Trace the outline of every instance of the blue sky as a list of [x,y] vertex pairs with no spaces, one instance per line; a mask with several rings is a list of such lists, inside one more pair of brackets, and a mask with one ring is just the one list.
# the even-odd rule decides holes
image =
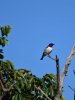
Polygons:
[[[32,73],[39,77],[41,77],[47,73],[52,73],[56,74],[56,70],[54,61],[46,57],[45,57],[43,61],[40,61],[40,58],[45,47],[51,42],[52,42],[55,44],[54,49],[51,55],[54,57],[55,57],[56,53],[60,59],[60,66],[61,72],[62,72],[64,65],[69,54],[72,48],[75,43],[75,1],[73,0],[5,0],[1,0],[0,3],[0,25],[8,25],[8,24],[12,26],[12,30],[10,35],[9,38],[9,43],[5,48],[5,55],[6,55],[5,59],[10,59],[14,64],[16,69],[17,68],[24,68],[32,71]],[[68,72],[68,75],[65,80],[64,85],[64,91],[63,95],[66,97],[66,100],[73,100],[73,93],[68,87],[68,85],[70,85],[74,88],[75,87],[74,82],[75,84],[75,77],[73,74],[73,69],[75,69],[75,61],[74,63],[75,58],[74,56]]]

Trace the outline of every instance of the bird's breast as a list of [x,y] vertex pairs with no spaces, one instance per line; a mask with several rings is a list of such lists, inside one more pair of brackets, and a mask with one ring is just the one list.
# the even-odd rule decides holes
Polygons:
[[51,52],[53,48],[49,47],[45,49],[45,53],[49,54]]

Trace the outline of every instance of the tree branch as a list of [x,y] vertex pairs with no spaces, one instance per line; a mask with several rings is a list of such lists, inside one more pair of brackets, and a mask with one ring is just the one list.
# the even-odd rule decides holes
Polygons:
[[39,87],[35,86],[35,88],[41,92],[48,100],[53,100],[51,99],[46,95],[48,94],[45,94],[43,90]]
[[59,63],[59,59],[56,54],[56,63],[57,75],[57,88],[59,94],[60,92],[60,72]]
[[67,86],[74,92],[75,90],[75,88],[74,90],[71,86]]
[[48,56],[48,57],[55,61],[57,60],[49,55]]
[[59,59],[56,54],[56,58],[54,58],[49,55],[48,56],[48,57],[56,62],[56,66],[57,78],[57,94],[54,96],[54,100],[60,100],[60,93],[61,95],[60,89],[61,91],[60,82],[60,70],[59,63]]
[[[61,81],[60,79],[61,83],[61,90],[62,88],[62,86],[66,75],[68,71],[69,66],[71,63],[72,59],[75,54],[75,47],[74,45],[69,56],[64,67],[61,77]],[[62,92],[62,90],[60,91]]]
[[74,90],[71,86],[67,86],[74,92],[74,100],[75,100],[75,87]]
[[[65,77],[67,74],[69,66],[71,63],[72,59],[75,54],[75,47],[74,45],[69,56],[64,67],[61,77],[60,76],[59,62],[59,60],[57,56],[56,57],[55,59],[53,58],[49,55],[47,56],[50,58],[55,61],[56,61],[56,65],[57,75],[57,93],[54,98],[54,100],[60,100],[60,96],[62,92],[62,87]],[[75,74],[75,73],[74,72],[74,74]]]
[[57,93],[54,98],[54,100],[60,100],[60,93],[61,95],[60,89],[61,91],[60,86],[60,70],[59,63],[59,59],[56,54],[56,65],[57,77]]
[[9,92],[12,88],[13,90],[13,85],[15,84],[13,84],[8,88],[6,89],[3,84],[1,80],[0,79],[0,83],[2,90],[5,92]]

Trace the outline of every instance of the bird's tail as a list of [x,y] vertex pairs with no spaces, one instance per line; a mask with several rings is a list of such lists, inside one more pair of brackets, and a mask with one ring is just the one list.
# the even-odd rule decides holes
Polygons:
[[43,58],[42,56],[40,60],[43,60]]
[[43,59],[45,55],[43,54],[40,60],[44,60]]

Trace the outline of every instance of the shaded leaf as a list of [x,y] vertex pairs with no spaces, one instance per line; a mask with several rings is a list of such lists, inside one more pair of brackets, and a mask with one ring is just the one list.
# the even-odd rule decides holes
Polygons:
[[0,54],[0,59],[3,59],[4,57],[4,55]]
[[15,87],[18,92],[21,93],[21,89],[19,87],[17,83],[15,86]]

